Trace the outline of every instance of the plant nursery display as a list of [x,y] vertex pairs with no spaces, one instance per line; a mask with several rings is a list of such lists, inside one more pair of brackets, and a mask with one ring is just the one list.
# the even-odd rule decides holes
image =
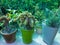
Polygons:
[[[3,43],[8,42],[5,44],[9,45],[7,44],[10,43],[13,45],[12,43],[16,44],[14,43],[17,39],[17,42],[20,44],[19,40],[20,41],[24,42],[22,43],[29,45],[27,44],[31,45],[29,44],[32,43],[30,44],[35,43],[37,42],[38,43],[39,42],[40,44],[40,41],[38,41],[40,38],[40,36],[42,40],[43,39],[42,41],[46,43],[48,45],[53,45],[54,40],[56,36],[56,34],[59,34],[60,36],[60,29],[59,31],[60,27],[60,0],[0,0],[0,41],[1,43],[2,41],[1,45],[6,45]],[[5,40],[5,42],[2,42],[3,41]],[[36,42],[33,41],[37,40]],[[32,44],[34,45],[36,44]],[[20,40],[21,39],[23,40]]]

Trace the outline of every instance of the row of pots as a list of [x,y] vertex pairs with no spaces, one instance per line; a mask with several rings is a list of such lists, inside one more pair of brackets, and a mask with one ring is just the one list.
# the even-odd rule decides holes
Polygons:
[[[46,26],[44,22],[42,28],[42,32],[40,33],[38,34],[41,34],[42,33],[43,37],[43,41],[47,43],[48,45],[52,45],[53,42],[57,32],[58,31],[57,28],[54,28]],[[22,36],[23,42],[27,44],[32,42],[32,38],[34,30],[21,30],[22,34]],[[11,43],[15,41],[16,40],[16,36],[17,30],[13,31],[15,32],[9,34],[5,34],[1,32],[2,36],[3,36],[7,43]],[[38,33],[40,31],[39,29]]]
[[[57,28],[53,28],[48,26],[44,23],[42,23],[42,30],[43,40],[49,45],[51,45],[53,41],[58,30]],[[28,44],[29,43],[33,42],[32,41],[32,37],[34,30],[29,30],[21,29],[23,42]],[[15,30],[11,33],[4,33],[3,30],[1,32],[0,30],[0,32],[6,41],[7,43],[11,43],[15,41],[16,39],[16,34],[17,30]],[[9,31],[6,29],[6,30],[4,29],[5,31]],[[5,19],[4,17],[3,19]],[[5,22],[4,24],[6,24]],[[13,27],[14,27],[14,26],[13,25]],[[10,29],[10,31],[11,31],[11,30]],[[39,32],[39,31],[38,30],[38,32]]]
[[[22,34],[22,38],[24,43],[28,44],[32,42],[32,37],[34,30],[21,30]],[[15,30],[15,31],[9,34],[4,33],[0,32],[3,37],[7,43],[12,43],[16,40],[16,36],[17,30]]]

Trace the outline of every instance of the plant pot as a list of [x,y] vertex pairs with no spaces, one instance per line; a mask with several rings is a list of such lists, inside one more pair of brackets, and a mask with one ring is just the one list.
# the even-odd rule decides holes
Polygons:
[[13,32],[8,34],[4,33],[1,32],[2,35],[7,43],[13,43],[16,39],[16,34],[17,30],[16,30]]
[[22,34],[22,38],[24,43],[27,44],[31,43],[32,41],[32,37],[34,30],[21,30]]
[[53,28],[48,26],[44,23],[42,25],[42,29],[43,41],[47,43],[48,45],[52,45],[53,42],[57,32],[58,31],[57,28]]

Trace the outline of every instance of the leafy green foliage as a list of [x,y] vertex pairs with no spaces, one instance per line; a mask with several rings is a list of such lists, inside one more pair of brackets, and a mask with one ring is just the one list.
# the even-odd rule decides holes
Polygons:
[[50,18],[47,20],[47,25],[51,27],[59,27],[60,23],[59,18],[55,16]]
[[35,20],[34,16],[30,13],[26,11],[27,12],[24,12],[20,14],[20,18],[21,26],[22,26],[26,29],[30,30],[34,28]]
[[[60,6],[60,0],[0,0],[0,8],[1,6],[4,6],[6,9],[11,9],[11,11],[9,12],[9,14],[7,14],[7,17],[10,18],[10,20],[11,22],[14,22],[14,20],[17,21],[17,19],[15,18],[20,17],[18,16],[19,14],[16,14],[16,13],[15,14],[13,10],[17,10],[18,13],[23,12],[23,11],[28,11],[28,12],[31,12],[39,22],[39,23],[42,23],[42,21],[46,18],[47,19],[51,21],[52,20],[55,19],[55,21],[57,20],[58,21],[58,19],[57,18],[54,18],[55,16],[53,17],[53,15],[55,15],[53,11],[51,11],[52,10],[56,11],[58,7]],[[60,11],[57,11],[57,15],[58,15],[58,17],[60,17]],[[26,21],[23,23],[26,24]],[[52,19],[49,18],[52,17]],[[58,9],[59,10],[59,9]],[[14,13],[14,14],[13,13]],[[16,19],[16,20],[15,19]]]
[[53,13],[52,11],[53,15],[48,18],[47,19],[46,24],[51,27],[59,27],[60,25],[60,17],[55,13],[57,12]]
[[[48,9],[58,8],[58,5],[59,5],[59,0],[0,0],[0,4],[1,6],[5,6],[5,8],[16,9],[16,10],[21,10],[24,11],[26,10],[29,11],[33,13],[35,12],[36,5],[37,5],[37,7],[39,7],[39,9],[45,9],[45,8],[48,8]],[[38,4],[38,5],[37,5]]]
[[[16,21],[11,21],[12,19],[10,19],[5,16],[0,17],[0,22],[3,22],[1,23],[2,24],[2,26],[0,26],[1,30],[3,33],[10,33],[16,30],[17,30],[18,25]],[[3,24],[2,24],[3,23]]]
[[36,11],[35,15],[34,15],[37,20],[41,23],[43,23],[41,22],[45,19],[44,12],[42,11]]

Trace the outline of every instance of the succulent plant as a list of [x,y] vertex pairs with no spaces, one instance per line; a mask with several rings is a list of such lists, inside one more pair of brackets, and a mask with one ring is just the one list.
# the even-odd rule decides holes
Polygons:
[[26,11],[20,14],[20,25],[24,28],[30,30],[34,28],[35,20],[34,16],[30,13]]

